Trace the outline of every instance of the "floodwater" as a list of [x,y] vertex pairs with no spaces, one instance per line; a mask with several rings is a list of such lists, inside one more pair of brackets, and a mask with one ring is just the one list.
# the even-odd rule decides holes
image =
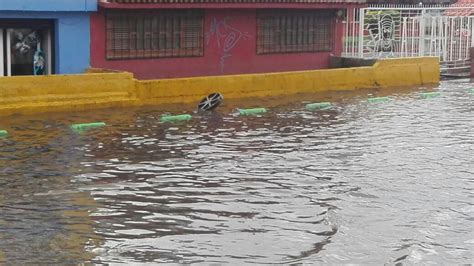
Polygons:
[[[431,264],[448,265],[474,263],[474,96],[470,90],[474,85],[463,80],[443,82],[439,87],[325,93],[253,100],[227,101],[213,113],[195,115],[192,121],[174,124],[158,122],[164,112],[192,111],[194,106],[175,106],[140,109],[118,109],[87,112],[8,117],[0,119],[0,129],[8,129],[10,136],[0,140],[0,264],[37,264],[120,263],[135,264],[158,263],[248,264],[299,263],[330,264]],[[105,121],[108,127],[77,134],[67,128],[71,123]],[[237,107],[267,106],[270,111],[260,116],[238,117],[233,110]],[[305,111],[304,102],[331,101],[335,106],[329,110]],[[387,102],[367,103],[369,95],[391,97]],[[441,96],[427,99],[420,98],[420,91],[438,91]]]

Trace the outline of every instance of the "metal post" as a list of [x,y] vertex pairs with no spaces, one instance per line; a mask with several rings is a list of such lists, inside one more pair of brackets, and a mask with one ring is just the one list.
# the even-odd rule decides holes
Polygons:
[[349,22],[350,10],[348,9],[346,14],[346,18],[345,21],[342,22],[346,24],[344,26],[343,41],[343,56],[347,56],[348,54],[348,43],[347,45],[349,38]]
[[460,60],[464,59],[462,58],[463,40],[463,27],[464,17],[460,17],[459,20],[459,46],[458,55],[458,59]]
[[4,55],[3,38],[3,30],[4,29],[0,28],[0,76],[4,76],[5,75],[4,70]]
[[429,52],[429,56],[432,56],[432,51],[436,49],[436,47],[432,44],[435,42],[436,38],[436,17],[433,17],[429,19],[431,20],[430,27],[430,39]]
[[359,58],[363,58],[363,48],[364,34],[365,16],[365,8],[361,8],[360,10],[359,25],[359,37],[358,50]]
[[411,34],[410,38],[411,42],[411,56],[414,57],[415,49],[415,39],[414,41],[415,35],[415,28],[416,18],[411,18],[412,21]]
[[474,17],[471,17],[471,23],[472,21],[471,26],[471,47],[474,47]]
[[466,40],[467,44],[466,45],[466,57],[469,61],[470,56],[469,55],[470,46],[471,47],[473,46],[472,39],[469,38],[470,37],[472,38],[472,33],[471,35],[472,29],[472,18],[467,18],[467,28],[466,35],[467,33]]
[[455,29],[454,24],[454,20],[451,16],[450,18],[450,45],[448,61],[452,61],[453,55],[453,51],[454,35],[454,31]]
[[442,44],[442,57],[441,61],[445,61],[447,60],[448,42],[448,21],[449,21],[447,17],[444,17],[443,20],[443,25]]
[[47,29],[49,30],[46,30],[46,44],[45,51],[47,59],[46,66],[46,74],[50,75],[51,73],[52,75],[52,43],[51,38],[52,38],[51,34],[51,30]]
[[408,53],[407,52],[408,49],[407,44],[407,17],[403,17],[402,29],[402,33],[401,49],[401,55],[402,57],[406,57]]
[[352,9],[351,16],[351,28],[352,32],[351,39],[351,57],[355,57],[355,46],[356,40],[355,42],[356,33],[356,29],[355,31],[356,25],[356,9]]
[[[468,17],[468,24],[467,37],[466,35],[467,42],[466,57],[469,61],[470,57],[470,48],[474,46],[473,42],[472,41],[473,36],[472,35],[473,26],[472,21],[473,23],[473,19],[472,17]],[[471,39],[468,38],[471,37]]]
[[424,44],[425,40],[425,13],[426,13],[425,9],[422,9],[421,16],[420,15],[419,32],[420,30],[419,35],[419,56],[424,56],[425,46]]
[[439,16],[438,19],[438,25],[436,30],[438,34],[437,33],[436,42],[436,47],[438,48],[436,52],[436,56],[440,57],[441,59],[441,48],[443,37],[443,17]]
[[11,31],[12,31],[11,29],[7,29],[6,42],[6,54],[7,72],[7,76],[11,76]]

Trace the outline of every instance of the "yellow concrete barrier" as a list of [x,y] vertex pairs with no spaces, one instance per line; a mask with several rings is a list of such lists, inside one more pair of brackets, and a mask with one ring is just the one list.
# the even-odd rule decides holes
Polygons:
[[151,104],[197,102],[204,96],[214,92],[219,92],[227,99],[249,97],[259,97],[283,95],[310,92],[318,92],[334,90],[351,90],[363,88],[368,88],[406,86],[413,86],[425,84],[431,84],[439,82],[439,64],[437,58],[413,58],[409,59],[395,59],[381,60],[371,67],[366,67],[320,70],[291,72],[207,77],[138,81],[137,92],[139,97],[144,104]]
[[122,106],[127,106],[136,102],[136,81],[130,73],[103,73],[99,74],[63,75],[37,76],[26,76],[4,77],[0,77],[0,114],[5,115],[16,113],[24,114],[42,112],[53,112],[73,110],[84,110],[92,108]]
[[150,105],[197,102],[207,95],[213,92],[219,92],[227,99],[273,96],[339,90],[352,90],[364,88],[370,88],[412,86],[439,83],[439,63],[437,58],[428,57],[426,58],[394,59],[380,60],[374,66],[366,67],[289,72],[186,78],[139,81],[134,79],[130,73],[93,73],[78,75],[59,75],[35,77],[31,76],[0,78],[0,115],[6,115],[16,113],[46,112],[124,106]]

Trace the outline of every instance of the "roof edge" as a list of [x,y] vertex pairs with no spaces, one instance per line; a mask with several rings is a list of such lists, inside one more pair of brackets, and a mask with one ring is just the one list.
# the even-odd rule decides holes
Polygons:
[[93,12],[98,10],[98,4],[97,0],[40,0],[42,1],[34,0],[0,0],[0,11],[11,11],[34,12]]
[[[100,7],[111,9],[190,9],[224,9],[228,8],[239,9],[258,9],[271,8],[310,9],[333,8],[363,7],[367,5],[365,0],[352,0],[346,1],[337,0],[331,1],[323,0],[320,2],[308,2],[308,0],[303,0],[297,3],[292,2],[290,3],[275,3],[271,1],[259,2],[253,3],[245,0],[237,3],[221,3],[223,2],[215,3],[216,2],[210,3],[205,0],[201,0],[199,2],[193,2],[185,3],[187,0],[180,0],[183,2],[177,3],[178,1],[171,3],[119,3],[102,1],[98,3]],[[158,2],[161,0],[149,0]]]

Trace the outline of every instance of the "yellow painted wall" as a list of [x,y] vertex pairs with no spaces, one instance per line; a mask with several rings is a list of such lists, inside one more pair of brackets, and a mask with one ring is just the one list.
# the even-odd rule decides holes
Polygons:
[[31,76],[19,77],[6,77],[0,78],[0,115],[6,115],[16,113],[46,112],[124,106],[151,105],[196,102],[212,92],[220,92],[227,99],[287,95],[299,93],[318,92],[336,90],[351,90],[366,88],[412,86],[435,83],[439,82],[439,63],[437,58],[390,59],[378,61],[373,67],[366,67],[259,74],[203,77],[139,81],[134,79],[130,73],[91,73],[79,75],[62,75],[35,77]]
[[137,91],[142,101],[146,103],[166,103],[197,102],[204,96],[214,92],[220,92],[227,99],[249,97],[260,97],[282,95],[309,92],[317,92],[335,90],[351,90],[363,88],[410,86],[439,83],[439,64],[437,58],[416,58],[414,59],[391,59],[379,61],[372,67],[366,67],[307,71],[259,74],[203,77],[144,81],[138,82]]
[[136,97],[135,81],[131,73],[104,73],[102,74],[62,75],[38,76],[26,76],[4,77],[0,77],[0,115],[6,115],[14,113],[24,114],[42,112],[52,112],[87,109],[98,107],[129,106]]

